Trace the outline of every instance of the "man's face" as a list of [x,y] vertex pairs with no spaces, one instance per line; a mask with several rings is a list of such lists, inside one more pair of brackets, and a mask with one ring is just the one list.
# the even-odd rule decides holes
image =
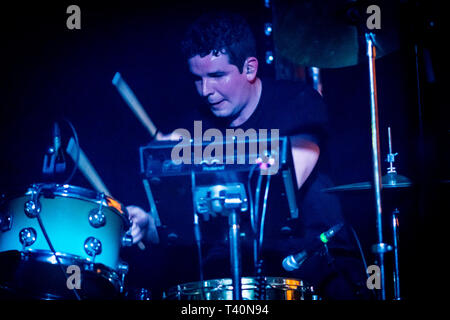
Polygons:
[[207,100],[213,114],[218,117],[232,117],[238,115],[248,102],[250,97],[249,83],[245,73],[241,73],[236,66],[229,63],[228,55],[220,53],[217,56],[211,53],[203,57],[196,55],[188,60],[190,72],[194,75],[196,88],[199,94]]

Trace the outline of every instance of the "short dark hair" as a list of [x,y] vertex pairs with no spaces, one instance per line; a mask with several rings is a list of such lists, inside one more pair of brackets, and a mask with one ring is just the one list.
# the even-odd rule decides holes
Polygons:
[[229,63],[237,66],[242,73],[245,60],[249,57],[256,56],[256,45],[254,37],[249,25],[243,17],[237,14],[228,12],[215,12],[205,14],[200,17],[189,27],[181,44],[184,57],[189,59],[197,55],[203,57],[212,53],[217,56],[220,52],[229,56]]

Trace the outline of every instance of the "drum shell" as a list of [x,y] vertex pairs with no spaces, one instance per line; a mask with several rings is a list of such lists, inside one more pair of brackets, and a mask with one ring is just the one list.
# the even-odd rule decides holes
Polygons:
[[[119,254],[123,236],[127,228],[126,221],[127,217],[113,208],[108,206],[105,200],[86,199],[70,193],[63,195],[56,195],[52,197],[40,196],[39,201],[41,207],[40,217],[55,251],[74,255],[91,262],[100,263],[112,269],[117,269],[119,265]],[[9,230],[0,232],[0,252],[16,250],[21,251],[25,250],[19,238],[20,231],[25,228],[33,228],[37,233],[36,241],[25,249],[27,251],[50,250],[49,246],[39,225],[37,218],[27,216],[24,210],[25,203],[31,199],[30,195],[24,195],[12,199],[3,205],[3,216],[9,216],[11,220]],[[92,210],[98,210],[100,206],[100,201],[105,201],[106,205],[102,205],[101,209],[106,218],[104,226],[93,227],[89,221],[89,215]],[[102,243],[102,251],[94,258],[86,253],[84,243],[90,237],[94,237]]]
[[[232,279],[218,279],[187,283],[176,286],[167,291],[164,298],[168,300],[233,300],[233,294]],[[276,277],[264,277],[265,289],[265,300],[312,300],[314,295],[312,287],[306,286],[302,280],[296,279],[291,279]],[[242,285],[242,300],[261,300],[258,296],[258,283],[256,278],[250,277],[244,277],[241,279]]]

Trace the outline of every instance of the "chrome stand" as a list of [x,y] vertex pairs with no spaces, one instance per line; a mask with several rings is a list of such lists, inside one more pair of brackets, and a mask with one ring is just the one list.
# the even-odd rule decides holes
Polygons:
[[[245,192],[245,188],[242,184],[238,183],[222,185],[202,186],[195,186],[195,181],[193,178],[193,202],[195,206],[195,214],[198,213],[202,214],[205,221],[208,221],[210,215],[214,217],[218,214],[228,217],[229,234],[228,234],[230,254],[230,261],[232,281],[233,292],[232,296],[234,300],[242,300],[241,269],[240,231],[240,226],[239,211],[243,212],[248,210],[248,203]],[[198,228],[198,216],[195,221]]]
[[392,216],[393,239],[394,261],[394,300],[401,300],[400,289],[399,263],[399,235],[398,231],[399,225],[398,217],[400,213],[398,209],[394,209]]
[[[394,262],[394,275],[393,279],[394,283],[394,300],[401,300],[400,295],[400,288],[399,265],[399,251],[398,247],[399,237],[398,229],[399,225],[398,217],[400,212],[396,207],[392,214],[392,224],[393,240]],[[388,180],[388,184],[393,185],[397,185],[397,177],[398,179],[396,168],[392,165],[395,161],[395,156],[399,153],[392,153],[391,127],[388,127],[388,137],[389,153],[386,160],[389,164],[388,172],[387,174]]]
[[229,225],[229,234],[230,256],[230,260],[232,279],[233,295],[233,300],[242,300],[242,295],[241,286],[242,288],[241,279],[241,257],[239,235],[240,237],[240,231],[239,216],[236,212],[236,210],[231,210],[228,217]]
[[367,48],[367,54],[369,62],[370,95],[371,109],[371,129],[373,176],[373,184],[375,195],[376,224],[377,228],[378,243],[373,248],[374,253],[378,255],[379,260],[381,289],[381,300],[386,300],[385,279],[384,256],[386,252],[387,245],[383,243],[382,216],[382,205],[381,192],[382,184],[381,175],[380,154],[379,133],[378,110],[377,95],[375,61],[376,57],[375,36],[373,33],[366,33],[365,36]]

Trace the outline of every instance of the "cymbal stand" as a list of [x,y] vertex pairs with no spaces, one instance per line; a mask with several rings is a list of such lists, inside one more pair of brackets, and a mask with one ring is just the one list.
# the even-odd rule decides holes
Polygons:
[[379,260],[381,291],[381,300],[386,300],[385,279],[384,255],[387,251],[387,245],[383,243],[382,216],[382,207],[381,190],[382,186],[381,175],[380,154],[379,133],[378,108],[377,95],[375,62],[376,56],[375,35],[372,33],[365,33],[366,46],[369,65],[370,94],[371,114],[371,130],[372,152],[373,175],[375,198],[376,222],[378,242],[373,248],[374,253],[378,255]]
[[392,128],[388,127],[388,139],[389,149],[389,153],[387,156],[386,162],[390,163],[389,164],[388,173],[389,184],[394,185],[396,184],[397,180],[397,175],[396,168],[392,165],[395,161],[395,156],[399,155],[397,154],[399,153],[392,153],[392,148],[391,133],[391,129]]
[[[401,300],[400,293],[400,288],[399,265],[399,250],[398,246],[399,240],[399,235],[398,231],[399,225],[399,211],[396,207],[392,214],[392,223],[393,241],[394,263],[394,300]],[[389,184],[395,185],[397,182],[397,175],[396,168],[392,165],[395,161],[395,157],[399,153],[392,153],[392,148],[391,129],[392,128],[388,127],[388,135],[389,153],[386,160],[389,164],[388,172]]]
[[398,230],[399,226],[399,221],[398,217],[400,212],[397,208],[393,210],[392,217],[393,239],[394,262],[394,300],[401,300],[400,289],[399,263],[399,234]]

